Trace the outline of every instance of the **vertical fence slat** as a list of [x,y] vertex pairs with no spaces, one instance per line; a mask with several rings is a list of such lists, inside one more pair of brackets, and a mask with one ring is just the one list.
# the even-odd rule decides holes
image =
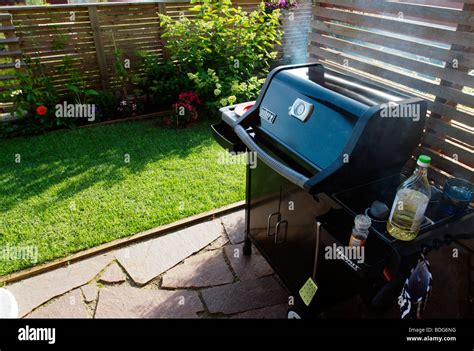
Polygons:
[[[11,14],[7,13],[0,14],[0,19],[2,30],[0,30],[4,37],[3,49],[2,53],[3,60],[11,60],[12,62],[5,63],[5,68],[1,68],[0,71],[6,70],[10,72],[0,75],[1,80],[0,93],[13,87],[13,85],[15,74],[11,70],[21,69],[22,67],[17,68],[16,63],[18,59],[22,66],[23,65],[21,49],[19,43],[19,39],[16,33],[16,29],[13,23]],[[2,101],[0,101],[0,114],[11,112],[13,106],[10,101],[4,101],[2,96]],[[3,30],[4,28],[8,30]]]
[[[425,140],[431,135],[436,135],[442,139],[446,137],[445,133],[441,130],[432,129],[431,131],[426,131],[422,142],[422,146],[426,146],[439,154],[447,156],[452,159],[458,159],[458,153],[457,149],[451,150],[455,152],[453,153],[448,152],[449,148],[444,147],[442,142],[438,146]],[[464,52],[470,53],[474,52],[474,47],[468,47],[457,44],[453,44],[450,49],[451,51]],[[440,82],[440,86],[450,88],[454,88],[460,90],[464,89],[462,85],[458,84],[442,79]],[[445,104],[449,106],[456,107],[457,103],[456,101],[450,101],[437,95],[434,101],[440,103]],[[458,24],[456,28],[456,32],[474,32],[474,27],[463,24]],[[442,124],[445,120],[447,125],[452,120],[434,111],[430,117],[439,120]],[[470,11],[474,11],[474,4],[464,3],[462,10],[467,12]],[[472,166],[473,156],[470,155],[465,159],[465,163]],[[462,72],[468,73],[471,68],[463,66],[465,67],[458,67],[457,69]],[[450,68],[452,66],[452,62],[446,62],[446,67]],[[451,172],[453,175],[458,176],[455,172]]]
[[[474,163],[472,126],[474,121],[472,89],[474,82],[471,72],[474,67],[474,49],[473,42],[474,24],[472,20],[474,13],[473,1],[460,0],[455,3],[446,4],[446,9],[439,8],[433,0],[424,1],[423,5],[412,3],[390,3],[381,1],[325,0],[317,0],[313,15],[310,55],[324,63],[328,68],[334,68],[368,81],[424,98],[428,101],[431,113],[426,122],[426,131],[419,147],[414,154],[425,153],[432,156],[431,178],[439,184],[448,176],[471,178]],[[399,17],[396,12],[402,8],[407,18]],[[443,26],[439,25],[442,18]]]
[[[162,53],[163,57],[165,60],[170,58],[170,54],[167,48],[166,47],[167,43],[166,38],[162,38],[160,34],[161,48],[162,46]],[[158,9],[160,14],[166,15],[166,3],[159,3],[158,5]],[[162,33],[161,31],[160,29],[160,33]]]
[[88,10],[93,36],[97,58],[101,79],[103,89],[109,89],[109,81],[107,69],[107,66],[104,49],[102,44],[100,24],[99,23],[97,11],[97,6],[89,6]]

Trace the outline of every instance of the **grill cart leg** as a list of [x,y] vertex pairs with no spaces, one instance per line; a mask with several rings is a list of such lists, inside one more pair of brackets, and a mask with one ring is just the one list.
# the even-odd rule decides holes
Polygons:
[[243,248],[243,252],[244,256],[250,256],[252,253],[252,246],[251,241],[249,237],[249,231],[250,225],[249,221],[250,211],[250,201],[249,203],[251,186],[250,181],[251,177],[250,172],[251,174],[250,163],[250,156],[247,151],[247,155],[246,178],[246,195],[245,218],[245,240]]
[[243,248],[243,254],[246,256],[250,256],[252,253],[252,247],[250,239],[248,238],[248,234],[246,234],[246,237]]

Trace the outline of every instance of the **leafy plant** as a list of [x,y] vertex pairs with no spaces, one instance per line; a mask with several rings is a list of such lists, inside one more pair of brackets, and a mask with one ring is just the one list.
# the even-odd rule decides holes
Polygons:
[[177,128],[189,126],[197,121],[199,115],[197,106],[201,104],[201,102],[197,93],[192,91],[187,91],[179,94],[179,98],[177,103],[173,104],[174,114],[168,118],[163,119],[166,126],[175,127]]
[[134,116],[142,112],[141,106],[138,101],[139,100],[135,97],[130,97],[127,99],[121,99],[117,109],[119,118],[120,117],[129,117]]
[[45,72],[38,60],[32,59],[25,59],[26,65],[21,69],[15,70],[15,75],[16,85],[20,88],[9,92],[13,101],[14,109],[14,116],[22,118],[26,118],[30,120],[32,129],[45,128],[49,128],[56,124],[55,119],[54,107],[58,100],[58,95],[56,90],[52,83],[50,76]]
[[188,73],[189,79],[194,82],[197,89],[208,96],[213,96],[213,98],[207,99],[206,102],[207,107],[211,108],[235,104],[237,102],[252,100],[256,98],[266,78],[258,78],[254,75],[245,81],[241,81],[234,79],[225,78],[221,80],[213,69],[208,69],[207,72],[200,71],[196,74]]
[[230,0],[224,0],[215,2],[207,1],[190,9],[197,15],[192,19],[185,18],[176,21],[165,15],[160,15],[160,23],[163,30],[162,37],[167,39],[166,47],[170,52],[171,60],[180,62],[182,71],[188,72],[188,78],[193,82],[196,89],[203,93],[207,106],[214,110],[224,104],[239,98],[255,95],[255,91],[244,93],[241,89],[249,86],[252,90],[255,83],[261,82],[260,78],[267,75],[270,65],[270,61],[276,58],[277,53],[273,49],[276,44],[280,44],[279,40],[282,34],[279,22],[279,9],[269,13],[265,12],[265,4],[261,3],[256,10],[249,13],[244,11],[239,7],[233,7]]
[[[143,76],[136,76],[135,81],[139,88],[147,97],[149,103],[155,106],[168,108],[175,101],[182,90],[186,90],[189,86],[185,73],[182,72],[180,65],[169,60],[161,62],[155,53],[142,52],[136,53],[142,62],[144,69]],[[185,79],[183,81],[183,75]]]
[[68,91],[70,99],[72,97],[73,102],[77,104],[84,104],[90,102],[92,97],[97,95],[98,93],[96,90],[88,88],[88,84],[81,72],[72,66],[72,60],[71,56],[67,55],[63,57],[62,66],[58,69],[59,73],[68,74],[69,78],[67,82],[64,84]]
[[270,1],[265,3],[265,7],[267,11],[273,11],[277,9],[286,10],[290,9],[297,8],[299,7],[299,3],[295,0],[272,0]]
[[69,36],[65,34],[60,32],[57,28],[58,27],[54,27],[51,29],[55,32],[54,33],[52,41],[51,48],[54,51],[59,50],[63,50],[68,42],[69,40]]
[[26,5],[45,5],[46,3],[46,1],[42,0],[27,0],[25,1]]
[[123,53],[123,51],[119,49],[115,49],[114,54],[115,59],[114,66],[114,70],[120,82],[122,99],[128,100],[128,86],[132,81],[132,75],[129,69],[125,64],[125,59]]
[[[265,78],[258,78],[254,76],[243,82],[233,81],[230,86],[230,94],[226,100],[221,100],[220,104],[224,106],[232,104],[238,101],[245,101],[252,100],[256,99],[260,91],[261,86],[265,83]],[[235,99],[232,98],[235,97]]]
[[109,91],[105,90],[103,91],[98,91],[97,95],[93,97],[93,102],[95,106],[96,118],[97,121],[109,120],[115,118],[117,114],[119,102],[119,98],[114,94]]

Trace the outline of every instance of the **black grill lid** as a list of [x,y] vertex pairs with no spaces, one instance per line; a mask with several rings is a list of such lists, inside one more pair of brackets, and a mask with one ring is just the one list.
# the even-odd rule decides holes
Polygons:
[[[229,116],[229,111],[223,114],[223,119],[231,125],[237,135],[249,150],[257,152],[261,160],[283,176],[306,190],[313,192],[330,181],[350,186],[373,179],[399,172],[418,143],[423,129],[426,112],[426,102],[417,98],[410,98],[374,85],[370,85],[335,71],[325,71],[322,65],[315,63],[302,65],[278,67],[270,73],[255,105],[241,117]],[[419,111],[419,119],[404,116],[395,118],[383,117],[390,103],[405,111]],[[289,158],[296,162],[288,162]]]

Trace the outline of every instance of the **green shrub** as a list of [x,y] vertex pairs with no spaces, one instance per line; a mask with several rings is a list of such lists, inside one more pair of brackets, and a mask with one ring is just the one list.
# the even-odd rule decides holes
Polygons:
[[117,111],[119,103],[119,98],[114,94],[110,91],[98,91],[97,95],[93,98],[93,102],[96,108],[96,121],[101,121],[113,119],[117,117]]
[[65,55],[63,59],[62,64],[58,70],[61,74],[68,74],[68,81],[64,84],[68,91],[67,96],[67,100],[72,103],[81,104],[85,104],[91,102],[94,96],[98,95],[97,91],[88,87],[88,83],[85,78],[83,74],[78,70],[72,66],[72,59],[69,55]]
[[274,50],[275,44],[280,44],[279,40],[282,33],[279,27],[279,10],[266,14],[264,2],[260,4],[256,10],[249,13],[244,11],[240,7],[234,8],[230,0],[223,0],[216,2],[208,2],[192,7],[197,16],[192,19],[184,18],[176,21],[165,15],[160,15],[160,21],[163,32],[162,37],[167,40],[166,48],[170,51],[171,61],[179,61],[181,65],[181,71],[188,72],[188,77],[194,84],[208,107],[214,109],[241,99],[247,100],[255,98],[262,82],[262,78],[267,75],[271,60],[275,59],[277,54]]
[[155,53],[139,52],[137,54],[141,60],[144,68],[143,76],[135,77],[135,82],[139,88],[147,97],[149,103],[158,108],[170,108],[177,98],[180,92],[187,89],[189,85],[189,81],[187,81],[186,74],[182,73],[180,65],[169,61],[161,62]]
[[128,87],[133,81],[133,76],[130,71],[130,69],[125,66],[125,58],[122,49],[115,49],[114,54],[115,60],[114,65],[114,69],[116,77],[118,78],[120,83],[121,97],[124,100],[129,100],[129,96]]
[[0,122],[0,138],[42,133],[45,130],[50,130],[60,124],[59,120],[55,115],[55,107],[59,100],[59,96],[50,78],[51,75],[44,71],[44,68],[37,59],[24,58],[26,65],[21,69],[15,69],[14,74],[14,88],[10,90],[2,92],[2,101],[13,101],[13,106],[12,115],[19,118],[17,120],[5,122]]
[[[51,81],[50,75],[45,72],[42,66],[37,60],[25,59],[26,65],[22,70],[15,70],[15,85],[19,88],[9,92],[13,102],[13,115],[20,118],[28,119],[32,129],[47,129],[59,124],[55,115],[55,106],[59,99],[58,94]],[[44,107],[43,111],[37,111],[40,106]]]
[[248,101],[256,98],[266,78],[258,78],[254,76],[245,81],[241,82],[235,79],[225,79],[221,80],[216,74],[215,70],[209,68],[207,72],[199,71],[196,74],[188,73],[189,78],[195,85],[197,90],[204,96],[213,96],[205,102],[209,108],[226,106],[234,104],[238,102]]

